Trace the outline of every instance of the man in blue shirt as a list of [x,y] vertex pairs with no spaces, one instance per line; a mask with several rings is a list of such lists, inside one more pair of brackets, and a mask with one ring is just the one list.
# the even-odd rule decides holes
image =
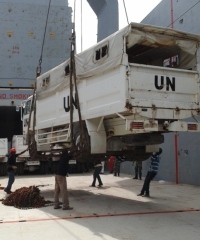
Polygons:
[[162,149],[160,147],[158,152],[156,152],[152,153],[150,166],[148,171],[144,182],[143,187],[140,194],[136,195],[139,196],[146,197],[150,197],[149,191],[150,183],[154,178],[157,174],[160,160],[160,154],[162,153]]

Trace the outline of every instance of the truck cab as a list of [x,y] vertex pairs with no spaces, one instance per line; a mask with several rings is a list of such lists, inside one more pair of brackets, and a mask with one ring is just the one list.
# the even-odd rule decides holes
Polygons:
[[8,139],[6,138],[0,138],[0,176],[5,176],[7,172],[7,156],[6,156],[8,153]]

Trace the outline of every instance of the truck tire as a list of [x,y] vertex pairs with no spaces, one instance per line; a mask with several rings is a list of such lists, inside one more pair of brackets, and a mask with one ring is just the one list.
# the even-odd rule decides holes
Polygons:
[[39,170],[40,174],[47,174],[49,171],[49,163],[47,162],[40,162],[40,165]]
[[37,148],[35,138],[36,137],[32,134],[30,134],[29,137],[30,141],[29,142],[29,152],[31,160],[35,161],[36,159],[37,161]]
[[125,149],[121,151],[108,151],[107,154],[109,156],[122,156],[124,157],[124,161],[143,161],[148,159],[151,155],[151,153],[146,153],[146,151],[145,146],[136,146],[136,147]]
[[17,163],[17,175],[23,175],[24,173],[25,164],[23,163]]
[[6,176],[7,174],[7,164],[3,162],[4,163],[0,163],[0,176]]
[[148,159],[149,157],[150,159],[151,153],[146,153],[146,151],[145,147],[136,147],[132,150],[129,149],[129,150],[122,151],[124,152],[123,155],[127,161],[144,161]]
[[128,135],[121,137],[121,141],[126,144],[129,145],[136,146],[140,146],[151,145],[160,144],[164,143],[164,136],[162,134],[156,133],[142,133],[140,134],[136,134]]
[[[74,134],[75,146],[76,144],[77,148],[79,148],[80,138],[80,129],[77,129]],[[89,134],[88,136],[87,132],[85,128],[85,137],[84,148],[88,148],[89,146]]]
[[[90,148],[90,138],[88,134],[86,126],[84,126],[84,135],[85,139],[83,145],[82,153],[79,155],[78,159],[82,161],[83,160],[88,156]],[[81,131],[79,127],[80,126],[75,125],[74,130],[74,135],[73,133],[74,139],[74,144],[75,144],[77,149],[80,150],[80,145],[79,147],[80,139]]]
[[52,161],[51,165],[52,169],[52,173],[55,174],[57,169],[57,164],[58,166],[57,161]]

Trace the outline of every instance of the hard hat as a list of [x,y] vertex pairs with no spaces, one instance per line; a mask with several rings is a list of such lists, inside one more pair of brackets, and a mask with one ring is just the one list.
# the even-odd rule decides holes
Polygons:
[[11,148],[10,151],[10,153],[15,153],[16,151],[16,149],[15,148]]

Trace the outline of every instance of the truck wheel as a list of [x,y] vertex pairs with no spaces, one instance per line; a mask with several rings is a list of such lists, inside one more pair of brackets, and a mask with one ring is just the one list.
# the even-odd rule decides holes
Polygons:
[[[80,149],[80,145],[79,147],[80,141],[80,130],[77,130],[74,135],[75,145],[76,145],[78,149]],[[86,148],[87,149],[89,145],[89,137],[86,131],[85,130],[85,135],[84,148]]]
[[47,162],[40,162],[40,166],[39,170],[40,174],[47,174],[49,171],[49,163]]
[[120,151],[115,150],[111,151],[108,151],[107,154],[109,156],[113,156],[111,155],[117,156],[121,156],[125,157],[124,161],[143,161],[148,159],[151,155],[151,153],[146,153],[146,151],[145,146],[136,146],[134,147],[129,147]]
[[23,175],[24,173],[24,165],[25,167],[24,163],[17,163],[17,175]]
[[29,146],[29,152],[31,159],[31,160],[35,161],[33,160],[37,160],[37,150],[35,138],[33,135],[30,135],[29,138],[30,139]]
[[121,137],[121,141],[126,144],[129,145],[129,144],[133,146],[140,146],[151,145],[160,144],[164,143],[164,136],[162,134],[156,133],[142,133],[140,134],[134,134]]
[[84,148],[82,149],[81,149],[80,142],[80,137],[81,133],[80,128],[76,126],[74,129],[74,135],[73,133],[74,138],[74,142],[78,150],[83,150],[81,151],[83,152],[79,155],[78,159],[81,160],[82,160],[87,157],[88,153],[89,153],[90,145],[90,140],[86,127],[84,127],[84,135],[85,139],[82,147]]
[[52,173],[55,174],[57,169],[57,162],[53,161],[52,162],[52,166],[51,164],[52,168]]
[[123,150],[124,154],[123,154],[127,160],[132,161],[143,161],[148,159],[151,155],[151,153],[146,153],[146,149],[145,146],[137,146],[133,148],[132,149],[130,148],[126,149],[128,150]]
[[7,174],[7,164],[3,162],[4,163],[0,163],[0,176],[6,176]]

